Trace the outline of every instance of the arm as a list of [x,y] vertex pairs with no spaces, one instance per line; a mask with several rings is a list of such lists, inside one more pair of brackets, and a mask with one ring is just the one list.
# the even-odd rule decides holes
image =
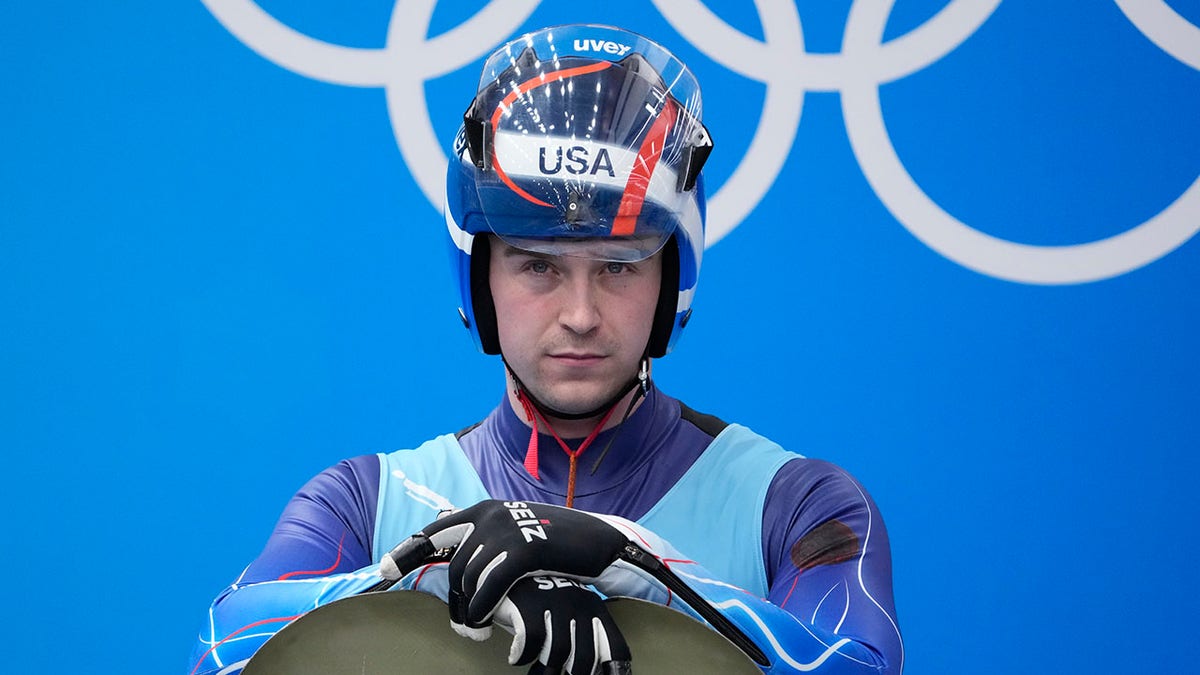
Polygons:
[[[819,500],[821,492],[853,489],[862,508],[846,508],[826,524],[807,529],[803,517],[790,523],[784,534],[793,545],[783,550],[788,564],[775,574],[766,600],[721,580],[645,529],[628,522],[622,526],[667,565],[710,605],[718,609],[762,650],[770,664],[760,666],[765,674],[811,672],[834,675],[901,673],[903,652],[892,606],[889,557],[886,536],[874,505],[844,473],[841,479],[808,495]],[[665,604],[698,616],[659,586],[637,581],[634,574],[617,572],[621,562],[597,581],[597,587],[609,595],[631,595]],[[872,516],[870,541],[859,540],[851,528],[865,523],[867,515]],[[853,525],[842,527],[840,518]],[[838,536],[850,532],[850,539]]]
[[378,459],[372,455],[345,461],[317,475],[290,500],[260,556],[216,598],[210,608],[189,663],[188,674],[235,673],[265,641],[298,616],[314,607],[363,591],[378,581],[376,568],[370,565],[370,545],[374,524],[375,499],[378,483]]
[[[798,458],[786,464],[774,477],[767,496],[763,517],[763,554],[769,581],[767,599],[745,604],[759,614],[757,621],[749,616],[750,609],[734,606],[729,610],[745,616],[740,619],[763,648],[774,652],[770,672],[867,673],[901,673],[904,653],[892,596],[890,546],[880,513],[870,496],[846,472],[826,462]],[[732,598],[710,598],[718,602],[732,602]]]
[[866,647],[877,659],[882,673],[900,673],[903,667],[904,651],[893,599],[890,545],[886,528],[877,506],[866,491],[842,469],[826,462],[814,460],[791,461],[777,474],[768,495],[764,516],[764,556],[771,581],[767,599],[815,631],[834,639],[848,638]]

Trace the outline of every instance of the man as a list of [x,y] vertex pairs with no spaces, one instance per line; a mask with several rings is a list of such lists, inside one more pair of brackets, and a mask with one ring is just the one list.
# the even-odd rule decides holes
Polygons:
[[639,596],[690,611],[730,638],[766,672],[900,673],[904,653],[893,609],[888,539],[876,507],[851,476],[827,463],[794,455],[748,430],[696,412],[658,390],[650,378],[650,360],[667,354],[689,321],[703,247],[704,189],[700,169],[712,146],[701,120],[700,90],[688,69],[658,44],[612,27],[581,25],[539,30],[504,46],[486,61],[478,91],[466,113],[448,171],[446,221],[462,303],[460,314],[480,350],[503,357],[507,397],[481,423],[410,450],[348,459],[315,477],[289,503],[262,554],[215,602],[193,658],[193,672],[234,672],[272,633],[311,607],[376,587],[382,577],[447,600],[452,625],[460,634],[482,640],[496,621],[516,634],[509,661],[546,673],[630,672],[631,653],[599,594]]

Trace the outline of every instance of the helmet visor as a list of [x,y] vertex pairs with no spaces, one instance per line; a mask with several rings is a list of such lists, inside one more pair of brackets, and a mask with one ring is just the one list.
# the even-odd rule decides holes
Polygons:
[[[480,149],[471,153],[480,170],[475,189],[489,229],[512,246],[557,255],[584,255],[617,261],[639,261],[658,251],[685,218],[697,218],[697,196],[691,186],[698,168],[696,149],[711,145],[701,120],[701,97],[696,80],[684,65],[658,44],[627,31],[603,26],[575,25],[551,28],[526,35],[502,47],[487,60],[475,99],[465,117],[465,128],[475,128]],[[580,239],[598,240],[591,246],[564,245]]]

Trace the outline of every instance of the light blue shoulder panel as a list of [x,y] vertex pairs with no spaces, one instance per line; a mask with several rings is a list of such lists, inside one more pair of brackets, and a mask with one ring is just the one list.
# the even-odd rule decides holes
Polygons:
[[768,589],[762,554],[762,520],[766,493],[775,474],[787,461],[800,457],[741,425],[731,424],[720,433],[695,463],[654,507],[638,521],[717,577],[764,598]]
[[372,552],[373,562],[378,563],[382,557],[399,543],[435,519],[442,510],[468,507],[490,497],[453,434],[447,434],[428,441],[415,449],[395,451],[389,454],[380,454],[381,475]]

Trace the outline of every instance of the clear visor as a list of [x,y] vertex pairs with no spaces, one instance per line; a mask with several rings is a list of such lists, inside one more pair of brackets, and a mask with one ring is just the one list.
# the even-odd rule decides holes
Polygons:
[[[647,76],[660,80],[668,93],[686,106],[697,120],[701,119],[701,101],[699,85],[689,69],[666,49],[643,36],[610,26],[586,24],[576,24],[548,28],[523,35],[498,49],[485,62],[476,93],[483,93],[498,83],[503,85],[513,81],[524,81],[533,77],[564,69],[563,59],[582,58],[619,63],[631,54],[639,54],[655,72]],[[526,50],[531,50],[537,61],[531,64],[523,64],[519,62]]]
[[[605,26],[574,25],[551,28],[522,36],[501,48],[486,61],[477,96],[466,116],[482,129],[482,168],[475,187],[489,230],[514,247],[556,255],[570,255],[624,262],[642,260],[659,251],[684,218],[697,217],[696,191],[686,188],[694,148],[711,144],[701,121],[701,96],[695,79],[685,66],[661,46],[633,33]],[[587,246],[574,245],[583,238]]]
[[565,237],[551,238],[537,238],[496,235],[508,245],[522,250],[557,256],[577,257],[600,261],[617,262],[638,262],[651,257],[663,247],[670,235],[664,237],[651,236],[614,238],[610,237],[590,238]]

